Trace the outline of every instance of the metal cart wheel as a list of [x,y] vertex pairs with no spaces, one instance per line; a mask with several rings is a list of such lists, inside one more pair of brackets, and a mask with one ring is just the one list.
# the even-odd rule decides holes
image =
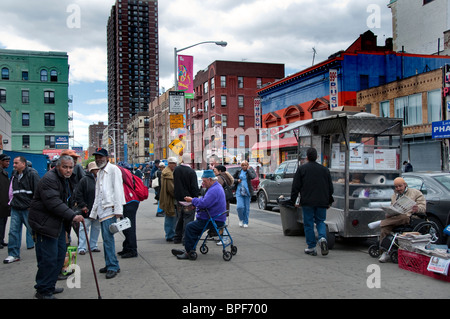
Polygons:
[[237,247],[232,245],[231,246],[231,253],[232,255],[236,255],[237,253]]
[[231,252],[227,251],[226,250],[223,254],[223,259],[226,261],[230,261],[232,257],[232,256]]
[[206,245],[202,245],[200,248],[200,252],[203,254],[207,254],[209,250],[208,246]]
[[368,250],[369,255],[374,258],[378,258],[379,257],[381,252],[378,244],[373,244],[375,245],[371,245]]

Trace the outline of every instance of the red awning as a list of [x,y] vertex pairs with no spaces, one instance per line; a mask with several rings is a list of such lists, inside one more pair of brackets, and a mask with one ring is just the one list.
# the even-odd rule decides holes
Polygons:
[[288,137],[283,139],[275,140],[264,142],[259,142],[254,144],[252,148],[252,151],[269,149],[280,149],[292,147],[296,147],[298,144],[296,139],[295,136],[291,136],[293,137]]

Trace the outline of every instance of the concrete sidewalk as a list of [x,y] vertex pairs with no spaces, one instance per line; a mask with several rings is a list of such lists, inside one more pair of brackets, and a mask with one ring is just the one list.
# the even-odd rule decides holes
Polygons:
[[[235,206],[231,207],[229,230],[238,249],[237,254],[228,262],[223,260],[221,248],[210,242],[208,254],[202,255],[197,248],[198,256],[196,261],[178,260],[171,253],[171,249],[184,247],[165,241],[163,228],[164,218],[156,217],[156,207],[151,193],[150,198],[140,204],[137,217],[138,258],[119,259],[121,271],[115,278],[107,280],[103,274],[98,274],[98,269],[104,267],[104,260],[101,238],[99,246],[102,252],[93,254],[102,299],[143,299],[249,299],[342,298],[450,298],[449,284],[432,278],[400,269],[395,263],[379,264],[377,260],[369,256],[366,248],[338,242],[327,257],[305,255],[303,251],[306,246],[304,237],[288,237],[283,235],[280,224],[273,224],[250,217],[249,228],[239,228]],[[34,278],[37,270],[34,250],[27,250],[22,240],[21,261],[11,264],[2,264],[0,272],[0,299],[14,298],[29,299],[34,297]],[[98,297],[89,255],[78,256],[78,264],[80,268],[80,288],[68,288],[66,284],[74,281],[59,281],[57,286],[66,288],[64,292],[56,296],[59,299],[85,298],[94,300]],[[367,268],[372,264],[379,268],[380,288],[369,288],[368,283],[375,274]],[[123,233],[116,234],[116,251],[120,251],[122,246]],[[7,249],[0,250],[2,260],[7,257]],[[77,237],[72,235],[74,245]]]

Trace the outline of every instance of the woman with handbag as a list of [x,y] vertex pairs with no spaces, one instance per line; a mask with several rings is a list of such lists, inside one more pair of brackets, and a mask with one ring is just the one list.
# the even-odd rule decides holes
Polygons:
[[252,167],[251,168],[246,160],[241,163],[241,169],[235,172],[233,176],[236,187],[236,194],[237,210],[239,218],[239,226],[246,228],[248,227],[249,214],[251,197],[253,192],[253,188],[251,182],[252,179],[256,178],[256,174]]

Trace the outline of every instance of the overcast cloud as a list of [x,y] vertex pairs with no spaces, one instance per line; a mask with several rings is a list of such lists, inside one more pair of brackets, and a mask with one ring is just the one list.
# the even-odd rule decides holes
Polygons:
[[[344,50],[363,33],[369,29],[378,35],[379,44],[383,44],[385,39],[392,36],[391,12],[387,6],[388,0],[200,0],[159,0],[159,15],[160,88],[169,89],[173,84],[173,47],[183,48],[202,41],[228,41],[228,46],[224,48],[209,44],[194,47],[181,53],[194,56],[194,74],[216,60],[280,63],[285,64],[287,75],[311,66],[314,46],[317,53],[315,63],[325,60],[332,54],[340,50]],[[106,82],[107,76],[106,43],[106,25],[114,0],[0,0],[0,48],[29,50],[60,51],[69,52],[70,85]],[[83,114],[88,118],[92,105],[85,101],[85,110],[80,104],[74,117]],[[75,121],[76,138],[87,147],[87,133],[79,132]],[[99,87],[92,87],[87,97],[96,90],[95,101],[106,98],[106,91],[99,95]],[[93,111],[107,114],[105,104],[95,104],[100,108]],[[379,28],[368,24],[368,18],[375,22]],[[81,97],[74,96],[74,100],[80,101]]]

